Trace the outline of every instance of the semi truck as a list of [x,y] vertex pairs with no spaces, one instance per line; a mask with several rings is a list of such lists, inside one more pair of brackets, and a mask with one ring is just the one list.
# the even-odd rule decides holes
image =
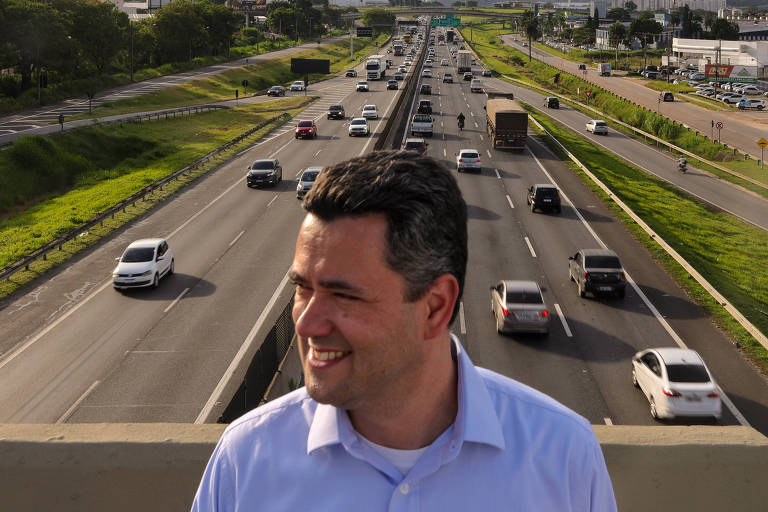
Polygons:
[[446,40],[448,43],[453,42],[454,38],[454,31],[450,29],[446,30]]
[[404,47],[402,43],[403,42],[395,42],[393,46],[394,54],[396,56],[403,56],[404,54]]
[[471,52],[467,50],[459,50],[457,53],[457,73],[471,72],[471,65],[473,58],[473,56]]
[[610,76],[611,74],[611,64],[609,63],[598,63],[597,66],[597,70],[601,77],[602,76]]
[[385,57],[382,55],[370,55],[366,61],[366,75],[368,80],[379,80],[384,78],[385,74]]
[[515,100],[504,98],[488,99],[485,107],[487,124],[487,131],[494,149],[501,147],[516,149],[524,149],[527,136],[528,114]]

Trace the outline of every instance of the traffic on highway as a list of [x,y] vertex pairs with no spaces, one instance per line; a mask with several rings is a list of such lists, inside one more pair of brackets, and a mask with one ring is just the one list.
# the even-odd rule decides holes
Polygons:
[[[453,329],[475,364],[511,377],[550,395],[594,423],[614,425],[694,424],[749,425],[768,433],[767,384],[738,353],[701,307],[691,300],[580,177],[556,155],[530,126],[519,101],[548,111],[554,104],[541,95],[495,78],[466,46],[458,31],[422,26],[409,44],[396,35],[381,52],[348,71],[311,87],[318,100],[288,123],[205,178],[73,262],[51,279],[7,304],[0,328],[0,422],[193,422],[286,279],[303,213],[300,201],[324,166],[372,151],[406,83],[417,81],[415,96],[408,103],[407,125],[398,147],[435,158],[454,171],[469,208],[469,261],[465,291]],[[609,151],[624,152],[636,160],[670,158],[611,131],[598,141]],[[594,141],[602,128],[595,124],[587,135],[588,117],[560,103],[557,116]],[[701,178],[693,192],[716,205],[725,186]],[[768,222],[740,200],[737,214],[765,227]]]

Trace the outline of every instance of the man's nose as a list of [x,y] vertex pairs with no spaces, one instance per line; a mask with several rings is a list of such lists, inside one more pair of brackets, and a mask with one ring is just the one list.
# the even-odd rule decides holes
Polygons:
[[333,324],[331,320],[332,306],[330,298],[320,294],[313,294],[308,300],[295,302],[293,309],[293,314],[295,325],[295,330],[298,336],[303,338],[327,336],[333,331]]

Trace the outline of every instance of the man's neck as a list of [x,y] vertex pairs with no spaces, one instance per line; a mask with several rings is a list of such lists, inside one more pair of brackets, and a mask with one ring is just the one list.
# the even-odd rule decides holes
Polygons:
[[400,390],[404,399],[393,400],[391,404],[377,404],[376,409],[348,411],[351,422],[358,433],[374,443],[391,448],[407,450],[422,448],[429,445],[443,433],[455,420],[458,409],[458,368],[449,351],[443,350],[437,363],[422,373],[419,385],[409,390]]

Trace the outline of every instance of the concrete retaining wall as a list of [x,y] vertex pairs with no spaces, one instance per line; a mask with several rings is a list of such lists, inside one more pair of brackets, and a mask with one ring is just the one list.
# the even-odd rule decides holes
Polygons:
[[[204,466],[225,425],[153,424],[97,424],[25,425],[0,425],[0,509],[12,511],[57,511],[164,512],[188,510]],[[602,445],[621,512],[696,510],[700,512],[729,510],[740,511],[764,510],[768,501],[768,487],[762,482],[768,473],[768,439],[752,429],[744,427],[663,427],[594,426]]]

